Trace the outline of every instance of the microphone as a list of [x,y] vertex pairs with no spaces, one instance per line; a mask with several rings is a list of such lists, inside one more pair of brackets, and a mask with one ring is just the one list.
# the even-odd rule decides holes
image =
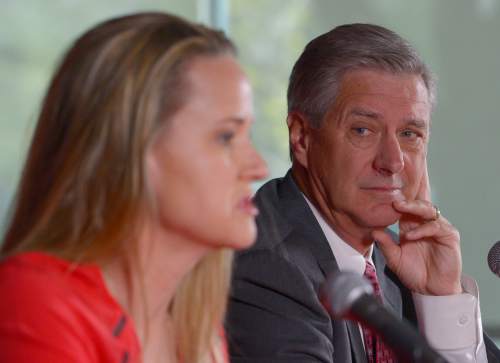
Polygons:
[[488,261],[488,265],[490,269],[493,273],[499,277],[500,277],[500,241],[497,241],[491,248],[489,251],[487,261]]
[[385,308],[373,295],[373,288],[367,280],[355,272],[343,271],[330,275],[322,286],[322,303],[334,319],[348,319],[357,321],[376,332],[393,351],[401,361],[407,362],[446,363],[445,359],[434,350],[409,322],[400,320],[396,315]]

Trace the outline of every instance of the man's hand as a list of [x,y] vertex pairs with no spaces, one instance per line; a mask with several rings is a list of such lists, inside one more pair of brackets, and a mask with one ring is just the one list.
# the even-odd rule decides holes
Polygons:
[[430,201],[430,191],[428,174],[426,167],[416,199],[412,201],[398,201],[393,204],[394,208],[402,214],[399,224],[400,244],[396,244],[384,230],[377,230],[372,233],[373,238],[377,241],[387,261],[387,265],[399,278],[406,287],[415,292],[428,295],[448,295],[461,293],[462,289],[460,284],[461,270],[460,235],[456,228],[443,217],[438,214],[437,210]]

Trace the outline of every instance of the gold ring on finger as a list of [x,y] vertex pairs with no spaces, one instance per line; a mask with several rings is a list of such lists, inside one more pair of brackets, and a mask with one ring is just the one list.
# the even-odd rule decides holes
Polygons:
[[439,209],[436,205],[433,205],[433,206],[435,213],[434,217],[430,220],[434,221],[439,219],[441,215],[441,213]]

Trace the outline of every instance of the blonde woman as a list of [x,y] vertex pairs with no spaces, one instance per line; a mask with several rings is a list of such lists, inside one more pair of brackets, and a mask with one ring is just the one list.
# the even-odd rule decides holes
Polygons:
[[65,56],[52,81],[44,100],[3,242],[0,269],[0,362],[184,362],[227,362],[222,322],[225,311],[232,250],[250,246],[256,237],[255,216],[257,211],[252,203],[250,183],[267,175],[266,165],[250,143],[249,132],[253,116],[250,85],[234,57],[234,46],[223,34],[167,14],[143,13],[110,20],[98,25],[79,38]]

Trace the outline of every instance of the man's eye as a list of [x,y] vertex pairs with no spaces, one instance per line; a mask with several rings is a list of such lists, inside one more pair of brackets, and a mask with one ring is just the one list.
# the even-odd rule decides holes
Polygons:
[[415,131],[409,130],[405,130],[401,132],[401,135],[406,138],[417,138],[419,136]]
[[351,130],[356,134],[360,136],[367,136],[370,132],[371,131],[367,128],[363,127],[355,127]]

